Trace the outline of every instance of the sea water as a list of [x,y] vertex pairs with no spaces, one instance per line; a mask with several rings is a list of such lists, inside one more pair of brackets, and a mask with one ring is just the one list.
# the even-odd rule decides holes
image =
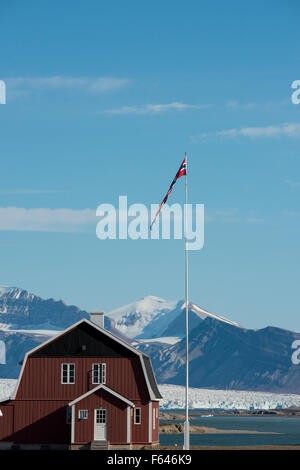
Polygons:
[[[292,417],[262,416],[210,416],[208,417],[196,415],[192,415],[195,419],[191,420],[191,424],[195,425],[215,428],[219,430],[254,431],[268,433],[266,434],[240,434],[236,433],[232,434],[190,434],[190,446],[250,446],[273,445],[300,445],[300,418]],[[183,446],[183,434],[170,435],[161,433],[160,436],[160,444],[164,446],[174,445]],[[182,422],[182,420],[172,421],[170,422]]]

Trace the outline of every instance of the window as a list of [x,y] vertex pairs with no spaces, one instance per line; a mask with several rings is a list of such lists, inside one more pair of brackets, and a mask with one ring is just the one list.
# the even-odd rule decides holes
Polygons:
[[88,419],[88,410],[79,410],[78,417],[80,420],[87,419]]
[[96,424],[106,424],[107,422],[107,410],[103,408],[99,408],[101,409],[96,409],[96,417],[95,415],[96,420]]
[[104,363],[100,364],[93,364],[92,379],[92,383],[95,384],[105,384],[106,382],[106,364]]
[[71,363],[63,363],[61,369],[61,383],[64,384],[74,384],[75,382],[75,364]]
[[155,413],[155,409],[153,409],[153,429],[157,428],[156,427],[156,420]]
[[72,418],[72,411],[71,407],[67,407],[66,412],[66,424],[71,424]]
[[134,423],[137,424],[141,424],[141,408],[135,408],[134,411]]

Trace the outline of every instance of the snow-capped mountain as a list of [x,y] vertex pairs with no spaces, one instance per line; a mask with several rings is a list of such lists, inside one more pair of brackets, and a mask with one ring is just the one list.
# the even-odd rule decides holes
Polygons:
[[167,301],[158,297],[149,295],[140,300],[134,302],[107,313],[107,317],[114,320],[116,328],[131,338],[143,338],[147,337],[152,338],[161,335],[161,332],[165,330],[175,317],[180,314],[180,310],[176,310],[178,302],[174,301]]
[[[278,328],[269,327],[259,330],[249,330],[230,320],[210,312],[191,302],[189,306],[189,320],[190,386],[213,389],[255,390],[282,393],[300,393],[300,367],[292,363],[291,359],[293,342],[300,339],[300,334]],[[105,318],[105,327],[114,334],[119,336],[150,356],[158,382],[177,385],[183,385],[185,381],[185,306],[183,301],[167,301],[158,297],[148,296],[142,299],[108,313]],[[84,317],[90,316],[87,312],[53,299],[45,300],[20,288],[0,287],[0,340],[5,343],[6,363],[0,360],[0,378],[16,378],[20,370],[19,362],[24,358],[25,353],[36,345]]]
[[[185,301],[169,301],[149,295],[140,300],[121,307],[106,314],[110,319],[114,320],[116,328],[131,338],[140,339],[148,339],[170,337],[183,338],[185,329]],[[239,327],[238,324],[218,315],[209,312],[191,302],[189,303],[190,331],[203,320],[207,317]]]
[[52,330],[63,329],[84,317],[88,317],[88,313],[79,309],[78,307],[66,305],[62,300],[44,299],[23,289],[16,287],[12,287],[0,286],[0,324],[4,330],[4,327],[12,329],[43,329]]
[[[292,363],[292,345],[295,340],[300,340],[300,334],[279,328],[269,327],[258,330],[250,330],[232,325],[226,322],[218,321],[211,317],[207,317],[192,330],[189,336],[189,372],[190,386],[203,388],[263,391],[282,393],[300,393],[300,366]],[[159,383],[165,383],[181,385],[185,384],[186,362],[186,343],[185,338],[175,344],[171,345],[148,342],[137,344],[137,348],[150,356]]]

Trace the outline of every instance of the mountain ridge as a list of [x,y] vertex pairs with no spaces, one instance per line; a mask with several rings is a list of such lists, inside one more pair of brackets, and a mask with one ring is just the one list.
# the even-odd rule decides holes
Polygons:
[[[300,339],[300,334],[277,327],[269,326],[256,330],[245,328],[235,322],[210,312],[190,302],[189,307],[189,338],[190,386],[212,389],[228,389],[294,393],[300,393],[300,367],[291,362],[293,340]],[[169,301],[153,296],[147,296],[110,312],[105,317],[105,327],[114,334],[133,345],[142,352],[150,356],[158,382],[184,386],[185,378],[185,301]],[[0,377],[13,378],[18,376],[20,369],[19,363],[27,351],[56,332],[47,331],[52,324],[56,330],[62,330],[84,318],[89,318],[89,313],[74,306],[68,306],[62,300],[44,299],[20,288],[0,287],[0,339],[6,343],[6,364],[0,364]]]

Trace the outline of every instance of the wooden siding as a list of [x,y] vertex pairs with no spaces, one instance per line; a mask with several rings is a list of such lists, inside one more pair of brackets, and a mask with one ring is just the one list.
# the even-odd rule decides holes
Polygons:
[[[132,402],[137,408],[141,408],[141,424],[135,424],[133,408],[130,408],[130,444],[149,444],[149,403],[152,407],[150,436],[152,435],[151,442],[158,442],[159,427],[157,414],[158,402],[149,402],[150,397],[140,359],[137,355],[127,353],[120,357],[123,349],[106,340],[103,344],[103,356],[90,354],[98,348],[99,335],[92,327],[83,325],[81,329],[75,331],[69,343],[64,341],[33,354],[28,357],[21,376],[16,399],[0,404],[3,415],[0,419],[0,440],[23,444],[63,444],[71,442],[72,425],[67,423],[68,404],[96,387],[92,382],[92,368],[94,363],[106,363],[106,386]],[[108,413],[107,434],[108,441],[112,444],[127,444],[127,404],[101,388],[75,404],[75,423],[74,430],[75,443],[90,443],[94,438],[94,408],[106,407]],[[75,384],[61,384],[61,367],[63,363],[75,363]],[[88,420],[78,420],[78,409],[88,409]],[[86,339],[86,355],[81,355],[83,351],[81,344],[82,338]],[[68,353],[73,350],[78,351],[73,358]],[[147,376],[154,380],[153,372],[148,371]],[[51,352],[59,352],[58,356],[51,357]],[[146,360],[145,365],[149,369],[150,361]],[[154,427],[153,416],[156,420]],[[66,357],[61,353],[65,351]],[[109,356],[112,350],[113,356]]]
[[[154,422],[152,422],[152,442],[154,443],[159,441],[159,402],[152,402],[152,409],[155,410],[155,425],[154,427]],[[153,413],[152,411],[152,415],[153,417]]]
[[132,415],[132,443],[136,444],[145,443],[145,444],[149,442],[149,402],[141,402],[135,401],[134,403],[136,408],[141,408],[141,424],[134,424],[134,409]]
[[[18,400],[26,399],[33,400],[66,400],[71,401],[97,386],[92,383],[92,367],[93,363],[106,363],[106,385],[131,401],[136,400],[149,400],[149,396],[139,357],[129,358],[103,358],[99,357],[89,358],[36,358],[28,357],[21,379],[16,398]],[[74,384],[61,384],[61,363],[74,363],[76,368]]]
[[0,441],[5,439],[13,433],[13,422],[14,408],[11,403],[13,402],[8,402],[6,403],[1,403],[0,405],[0,409],[2,413],[2,416],[0,416]]
[[71,425],[67,424],[66,419],[67,406],[65,402],[61,401],[21,401],[15,400],[5,407],[3,415],[10,418],[3,430],[0,435],[2,440],[11,441],[17,443],[69,443],[71,434]]
[[[127,404],[103,390],[99,390],[75,404],[75,443],[79,444],[83,444],[91,442],[94,440],[94,410],[97,408],[106,408],[107,412],[107,439],[110,444],[126,444],[127,440]],[[80,409],[88,410],[88,419],[84,420],[78,419],[78,413]]]

